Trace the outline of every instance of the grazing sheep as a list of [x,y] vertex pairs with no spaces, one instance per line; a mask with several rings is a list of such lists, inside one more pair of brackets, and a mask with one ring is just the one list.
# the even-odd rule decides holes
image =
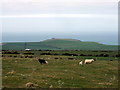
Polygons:
[[84,64],[89,64],[95,61],[95,59],[85,59]]
[[38,59],[38,61],[42,64],[48,64],[48,62],[46,60],[42,59]]
[[26,82],[26,87],[29,88],[38,88],[40,87],[36,84],[34,84],[30,82],[28,82],[27,84]]
[[34,84],[30,82],[28,83],[26,83],[26,87],[29,88],[34,87]]

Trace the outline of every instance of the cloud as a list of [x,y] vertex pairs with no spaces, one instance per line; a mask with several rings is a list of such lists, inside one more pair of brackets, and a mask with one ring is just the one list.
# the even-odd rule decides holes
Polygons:
[[[43,13],[43,14],[47,13],[68,14],[68,13],[71,14],[114,14],[116,13],[117,15],[117,7],[118,9],[117,5],[118,5],[117,3],[107,2],[106,1],[104,2],[100,1],[96,0],[97,1],[93,0],[86,0],[83,2],[82,2],[83,0],[73,0],[75,1],[71,0],[65,0],[63,3],[63,0],[48,0],[50,1],[46,0],[39,0],[37,3],[37,0],[33,0],[27,1],[29,0],[24,0],[26,2],[22,2],[24,1],[22,0],[20,0],[20,3],[19,0],[10,0],[11,1],[3,0],[7,2],[6,3],[0,4],[3,6],[1,7],[0,8],[1,10],[3,15],[5,15],[14,14],[12,15],[19,14],[17,15],[22,14],[39,14]],[[113,0],[109,0],[111,1]],[[93,2],[90,2],[91,1]]]
[[50,3],[55,2],[118,2],[120,0],[1,0],[3,1],[0,0],[0,2],[8,3],[13,2],[19,2],[17,3],[22,2],[52,2]]
[[99,18],[115,18],[118,16],[116,15],[106,15],[108,14],[104,15],[90,14],[29,14],[27,15],[0,15],[0,18],[92,18],[90,17]]

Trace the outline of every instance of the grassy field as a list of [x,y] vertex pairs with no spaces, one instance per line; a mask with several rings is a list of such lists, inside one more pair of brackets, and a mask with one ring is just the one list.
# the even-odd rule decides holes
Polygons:
[[[91,64],[82,65],[78,65],[79,61],[86,59],[84,58],[89,58],[91,57],[81,56],[74,56],[54,55],[41,55],[38,53],[45,52],[49,52],[47,51],[32,51],[35,53],[33,58],[20,58],[19,56],[22,54],[17,55],[18,54],[9,54],[14,56],[16,55],[17,57],[7,57],[10,55],[8,54],[2,54],[7,56],[2,58],[3,68],[3,77],[2,75],[3,81],[3,88],[26,88],[26,83],[30,82],[34,84],[36,88],[117,88],[118,82],[118,62],[116,58],[117,57],[112,57],[113,62],[112,60],[111,62],[109,57],[97,57],[97,61],[96,61]],[[43,58],[48,61],[48,64],[42,65],[37,61],[37,58]],[[65,52],[59,51],[51,51],[51,53],[65,53]],[[78,53],[78,51],[65,51],[71,53]],[[75,58],[75,60],[70,60],[67,58]],[[89,53],[84,51],[84,55],[86,53]],[[55,59],[56,56],[59,59]],[[22,53],[24,52],[20,51],[18,51]],[[94,58],[96,57],[92,57],[90,58]]]

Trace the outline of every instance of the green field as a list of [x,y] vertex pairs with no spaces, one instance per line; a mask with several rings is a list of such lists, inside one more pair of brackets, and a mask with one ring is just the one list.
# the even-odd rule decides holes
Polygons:
[[[34,84],[35,86],[32,88],[117,88],[118,86],[118,64],[117,57],[115,57],[113,56],[117,54],[117,51],[108,52],[98,51],[61,51],[57,50],[59,51],[29,51],[29,53],[34,53],[34,55],[26,54],[23,53],[28,53],[28,51],[16,51],[20,53],[20,54],[6,54],[4,53],[9,51],[3,51],[4,54],[3,55],[2,61],[3,65],[3,77],[2,75],[3,81],[3,88],[26,88],[26,83],[30,82]],[[64,53],[80,54],[81,53],[86,55],[87,54],[97,54],[106,53],[111,57],[105,57],[85,56],[71,56],[61,55]],[[78,62],[87,58],[96,58],[97,60],[91,64],[89,64],[79,65]],[[48,64],[42,65],[37,61],[38,58],[42,58],[48,61]],[[60,55],[41,55],[41,53],[49,53],[47,52],[51,53],[55,54],[56,53]],[[23,56],[33,56],[32,58],[26,58]],[[68,59],[70,58],[75,58],[72,60]],[[14,51],[10,51],[8,52],[12,52]],[[21,58],[22,55],[23,57]],[[57,59],[54,58],[59,58]]]
[[46,49],[51,50],[118,50],[118,46],[116,45],[108,45],[102,44],[95,42],[85,42],[73,39],[50,39],[40,42],[26,42],[26,47],[25,46],[25,42],[17,42],[3,43],[2,48],[4,50],[25,50],[23,49],[28,48],[35,50],[40,50],[38,49],[44,50],[48,50]]

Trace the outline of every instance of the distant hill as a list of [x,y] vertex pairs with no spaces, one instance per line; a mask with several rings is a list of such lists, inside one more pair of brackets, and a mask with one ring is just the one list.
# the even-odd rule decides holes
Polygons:
[[[44,40],[46,41],[36,42],[27,42],[26,44],[27,48],[29,48],[35,50],[40,50],[38,49],[45,50],[117,50],[118,48],[118,46],[116,45],[108,45],[102,44],[95,42],[84,42],[79,40],[73,39],[61,39],[51,38],[53,39]],[[3,43],[2,45],[2,49],[5,50],[24,50],[25,48],[25,42],[12,42],[8,43]]]

